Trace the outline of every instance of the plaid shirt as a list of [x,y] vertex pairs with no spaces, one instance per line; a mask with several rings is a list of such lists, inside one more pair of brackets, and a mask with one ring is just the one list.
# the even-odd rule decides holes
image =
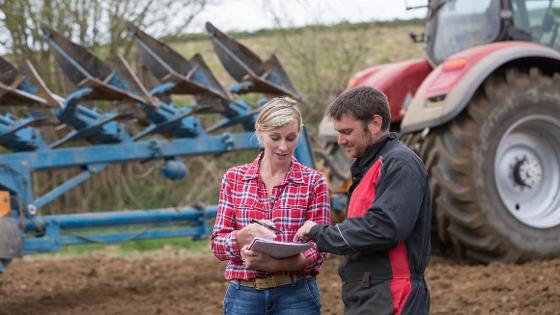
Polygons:
[[[273,188],[270,200],[265,185],[259,174],[259,164],[262,154],[252,163],[233,167],[227,171],[223,178],[220,193],[217,216],[211,239],[211,245],[214,255],[221,260],[229,260],[225,270],[225,279],[248,280],[267,276],[268,273],[244,268],[236,238],[237,232],[250,223],[250,218],[271,220],[282,233],[277,233],[276,241],[291,242],[297,230],[308,219],[320,224],[329,224],[330,199],[325,178],[321,173],[298,162],[293,157],[290,168],[281,184]],[[318,252],[315,242],[309,241],[312,247],[304,252],[308,265],[302,270],[293,274],[306,275],[316,275],[320,271],[320,267],[327,254]],[[279,272],[276,274],[286,274],[286,272]]]

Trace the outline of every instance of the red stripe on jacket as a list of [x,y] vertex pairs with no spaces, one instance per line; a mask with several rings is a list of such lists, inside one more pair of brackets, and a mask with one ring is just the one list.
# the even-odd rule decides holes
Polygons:
[[[405,305],[407,299],[411,291],[410,272],[405,242],[401,242],[398,246],[388,251],[388,255],[392,270],[393,277],[390,283],[390,290],[393,301],[393,308],[395,315],[400,315]],[[376,194],[375,187],[377,183],[381,178],[381,170],[383,166],[382,158],[379,158],[363,177],[352,193],[349,204],[347,217],[363,217],[374,202]]]

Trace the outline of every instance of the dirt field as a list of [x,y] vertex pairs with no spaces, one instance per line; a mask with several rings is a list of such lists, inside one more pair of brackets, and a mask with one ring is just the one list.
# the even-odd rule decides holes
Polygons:
[[[33,256],[14,261],[5,274],[0,275],[0,314],[192,314],[220,314],[225,285],[222,274],[224,265],[209,254],[194,256],[166,250],[147,255],[141,254],[121,257],[104,254],[97,254],[73,258],[37,258]],[[460,265],[444,258],[434,257],[429,267],[427,278],[432,296],[432,314],[560,314],[560,260],[543,261],[517,265],[492,264],[487,266],[472,266]],[[341,314],[343,309],[339,291],[340,282],[335,271],[340,258],[333,256],[328,259],[322,274],[318,277],[324,314]]]

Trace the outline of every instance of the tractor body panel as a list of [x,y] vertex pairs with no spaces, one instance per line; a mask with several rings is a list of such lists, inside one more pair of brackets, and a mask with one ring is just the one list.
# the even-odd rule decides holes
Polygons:
[[435,127],[448,122],[462,112],[476,91],[491,73],[506,64],[518,61],[537,62],[543,65],[560,66],[560,53],[545,46],[528,42],[501,42],[479,46],[459,53],[450,57],[433,71],[422,83],[412,101],[402,122],[401,129],[403,133],[418,131],[425,128]]
[[[384,92],[391,106],[391,120],[392,126],[398,126],[403,118],[402,114],[403,110],[407,108],[420,85],[433,69],[427,60],[419,58],[408,60],[402,62],[394,63],[371,67],[356,74],[351,78],[347,86],[347,89],[363,86],[373,87]],[[322,139],[328,142],[336,142],[337,134],[329,118],[324,116],[319,127],[319,133]]]
[[407,107],[413,96],[420,85],[432,70],[432,67],[426,59],[421,58],[377,66],[367,69],[358,73],[350,80],[347,88],[349,89],[361,86],[366,86],[373,87],[384,92],[388,99],[391,106],[391,118],[392,122],[400,122],[402,119],[401,110]]

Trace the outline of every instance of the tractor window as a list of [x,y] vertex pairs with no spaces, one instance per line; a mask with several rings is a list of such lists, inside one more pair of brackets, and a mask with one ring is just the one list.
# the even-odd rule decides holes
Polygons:
[[446,1],[439,11],[437,18],[437,25],[434,40],[433,55],[435,60],[441,61],[453,54],[474,46],[491,42],[497,37],[500,29],[499,6],[499,1],[485,0],[456,0],[454,1]]
[[527,1],[519,1],[512,1],[513,14],[513,18],[515,26],[531,35],[532,41],[549,46],[556,49],[560,49],[560,40],[558,40],[558,29],[560,18],[560,1],[543,0]]

